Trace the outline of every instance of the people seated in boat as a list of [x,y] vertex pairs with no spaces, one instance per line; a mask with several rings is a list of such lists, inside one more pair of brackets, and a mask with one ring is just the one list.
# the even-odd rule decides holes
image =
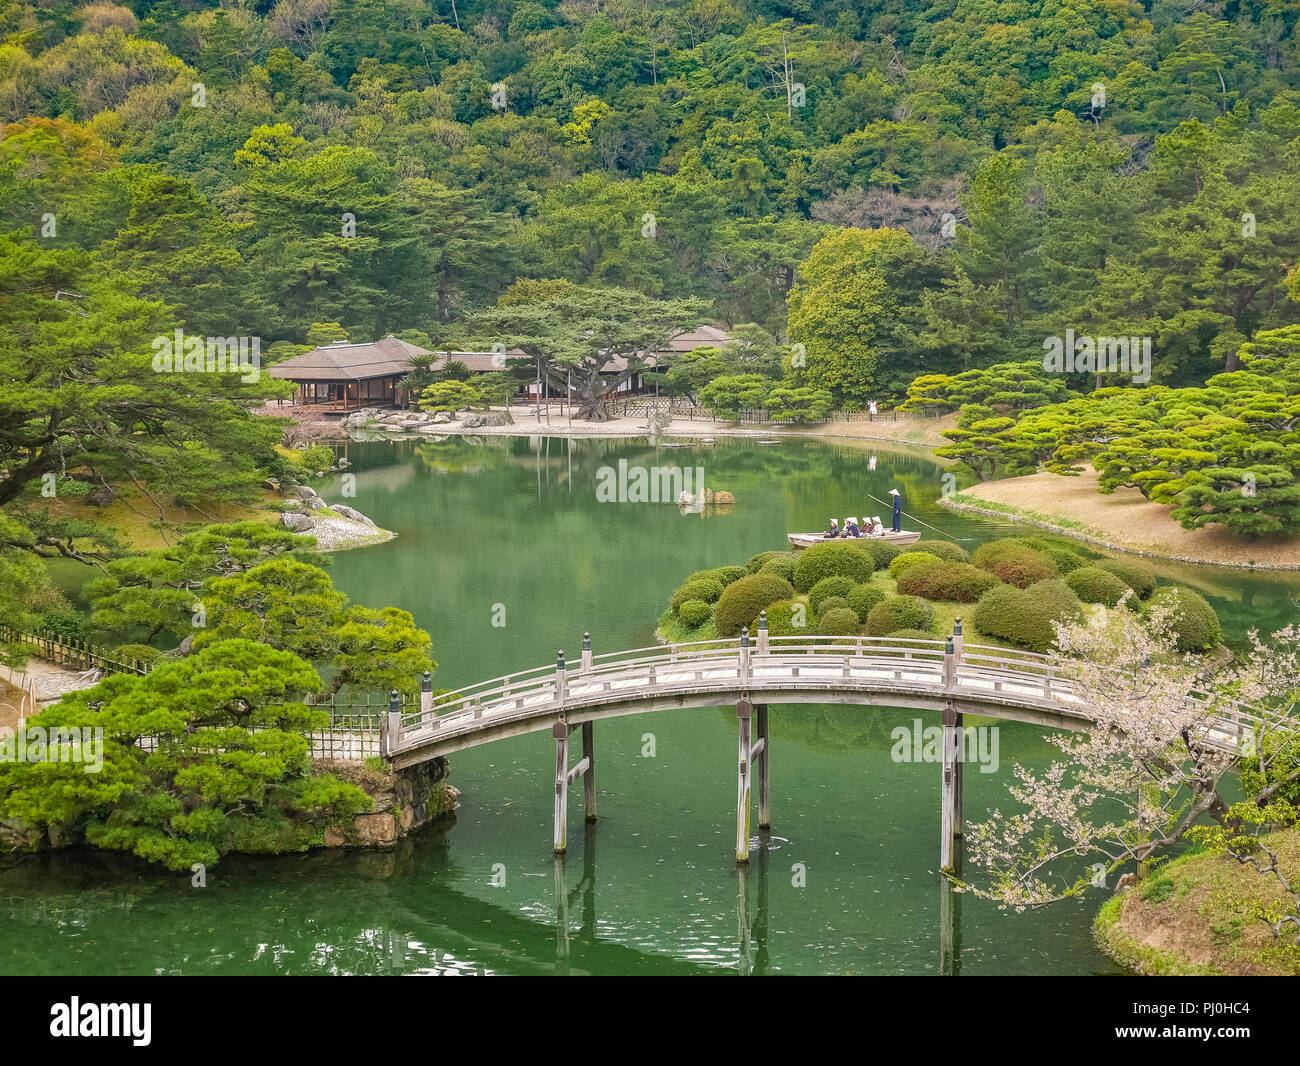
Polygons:
[[830,527],[823,536],[827,539],[834,539],[840,537],[841,533],[839,525],[837,520],[833,518],[830,521]]
[[885,530],[880,516],[873,516],[871,519],[871,527],[869,535],[881,537],[885,536]]
[[860,528],[856,516],[846,518],[845,537],[850,538],[857,538],[861,536]]

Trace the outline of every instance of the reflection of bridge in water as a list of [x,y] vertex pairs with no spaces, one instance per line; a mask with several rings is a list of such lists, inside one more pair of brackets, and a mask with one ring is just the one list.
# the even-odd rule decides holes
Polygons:
[[[749,861],[752,768],[758,767],[758,827],[771,827],[769,704],[830,703],[936,710],[942,719],[941,869],[951,866],[962,830],[962,740],[966,713],[1078,731],[1090,722],[1088,706],[1067,675],[1069,663],[1051,655],[963,643],[960,618],[946,640],[857,637],[769,637],[764,614],[752,646],[747,628],[738,640],[713,640],[592,656],[590,635],[584,634],[581,662],[572,670],[560,651],[557,666],[519,672],[458,690],[434,700],[427,674],[419,710],[403,714],[396,694],[381,735],[382,751],[398,769],[508,737],[549,730],[556,742],[554,850],[566,851],[568,787],[583,779],[586,821],[596,820],[594,722],[611,717],[736,702],[739,727],[736,856],[739,863]],[[1208,715],[1192,743],[1232,753],[1260,721],[1243,706],[1225,703],[1229,713]],[[581,728],[581,760],[569,767],[569,736]]]

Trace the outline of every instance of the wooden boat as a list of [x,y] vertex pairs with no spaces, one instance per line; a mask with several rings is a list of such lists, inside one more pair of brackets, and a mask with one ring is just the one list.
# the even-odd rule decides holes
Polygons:
[[845,540],[852,542],[882,542],[903,545],[914,543],[921,539],[921,533],[917,531],[901,530],[897,532],[886,530],[882,536],[864,536],[857,538],[827,538],[821,533],[789,533],[786,538],[795,549],[802,549],[818,543],[838,542]]

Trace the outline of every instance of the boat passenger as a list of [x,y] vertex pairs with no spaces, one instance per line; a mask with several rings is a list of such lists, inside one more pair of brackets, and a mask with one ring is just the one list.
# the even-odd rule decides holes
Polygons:
[[838,522],[836,519],[832,518],[830,521],[830,527],[824,535],[824,538],[829,539],[834,539],[840,536],[840,530]]
[[845,537],[857,538],[861,536],[860,528],[856,517],[848,517],[845,532]]
[[885,530],[882,522],[879,516],[873,516],[872,521],[871,535],[881,537],[885,537]]

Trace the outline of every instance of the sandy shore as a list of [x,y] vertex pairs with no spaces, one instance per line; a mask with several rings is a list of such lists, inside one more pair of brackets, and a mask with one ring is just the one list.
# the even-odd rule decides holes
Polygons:
[[1169,517],[1173,507],[1146,500],[1134,489],[1118,489],[1110,494],[1099,494],[1097,473],[1091,470],[1074,478],[1045,472],[976,485],[940,503],[952,508],[1023,522],[1115,550],[1191,563],[1246,568],[1290,570],[1300,569],[1300,539],[1263,538],[1251,541],[1233,535],[1218,524],[1187,531]]
[[[947,443],[941,432],[955,425],[955,414],[937,419],[898,419],[883,414],[872,421],[838,421],[819,425],[796,427],[777,424],[759,425],[734,423],[705,418],[675,417],[660,435],[675,437],[736,437],[757,439],[802,438],[841,438],[885,441],[934,447]],[[615,418],[605,422],[569,421],[562,408],[552,407],[548,423],[544,409],[540,422],[533,407],[519,406],[509,408],[512,425],[471,427],[463,426],[464,412],[457,421],[435,427],[438,435],[511,436],[546,436],[580,438],[633,438],[646,436],[650,431],[644,415]],[[257,415],[290,417],[317,439],[336,440],[348,438],[340,417],[328,418],[307,408],[270,405],[257,409]]]

